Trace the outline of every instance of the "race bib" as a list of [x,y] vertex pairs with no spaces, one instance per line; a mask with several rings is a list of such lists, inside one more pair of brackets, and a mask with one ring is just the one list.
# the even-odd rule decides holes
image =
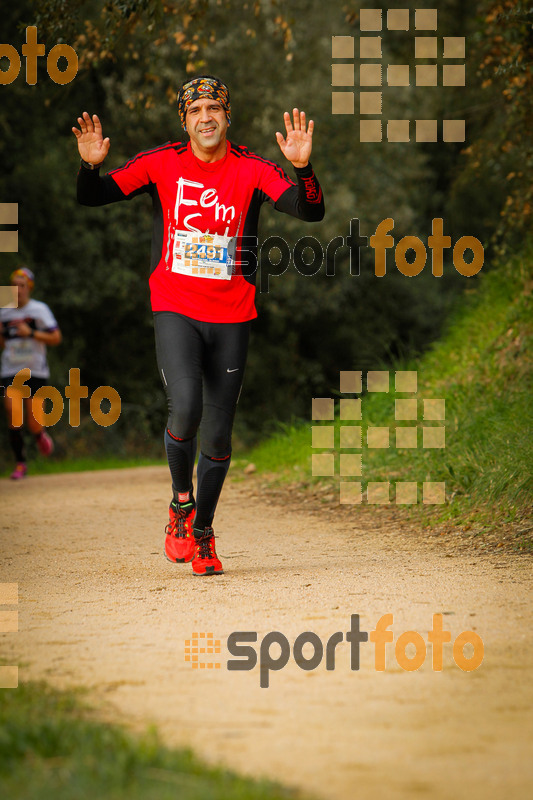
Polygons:
[[21,339],[10,340],[9,357],[11,364],[24,366],[34,369],[35,353],[35,343],[33,339],[29,338]]
[[214,234],[191,232],[178,230],[175,232],[172,265],[172,271],[178,273],[196,277],[230,280],[233,274],[235,262],[236,238]]

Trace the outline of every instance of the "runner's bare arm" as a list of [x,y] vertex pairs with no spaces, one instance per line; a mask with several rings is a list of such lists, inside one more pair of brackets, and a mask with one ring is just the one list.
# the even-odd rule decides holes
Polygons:
[[33,329],[28,323],[23,320],[15,320],[14,323],[17,328],[18,336],[25,338],[32,337],[36,340],[48,346],[56,346],[60,344],[62,340],[62,336],[59,328],[56,328],[52,331],[45,331],[37,329]]
[[110,141],[109,137],[103,138],[101,122],[96,114],[91,117],[87,112],[83,112],[82,116],[78,118],[79,129],[73,126],[72,130],[77,139],[79,153],[83,161],[94,165],[102,163],[107,155],[110,147]]
[[296,167],[301,168],[306,166],[310,158],[312,147],[312,136],[314,128],[314,123],[312,119],[306,128],[306,116],[304,111],[300,112],[296,107],[293,110],[293,122],[288,112],[284,112],[284,120],[286,131],[286,139],[280,132],[276,132],[276,138],[282,152],[289,161]]

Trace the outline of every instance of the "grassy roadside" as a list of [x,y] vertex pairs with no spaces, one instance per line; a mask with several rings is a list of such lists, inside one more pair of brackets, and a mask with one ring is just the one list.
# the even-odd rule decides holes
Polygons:
[[[369,481],[390,481],[390,500],[395,503],[394,483],[416,480],[418,487],[418,504],[397,506],[424,524],[445,523],[481,534],[498,530],[512,531],[514,547],[529,550],[532,546],[530,515],[533,495],[533,418],[532,325],[533,252],[531,248],[520,257],[516,256],[498,269],[483,275],[474,289],[469,290],[449,322],[447,333],[418,363],[400,363],[393,365],[389,393],[363,393],[363,420],[343,425],[362,425],[363,491]],[[338,503],[340,478],[312,477],[311,452],[333,452],[311,448],[311,421],[285,429],[246,455],[272,484],[333,493]],[[394,395],[394,372],[398,370],[416,371],[418,376],[418,421],[395,421],[395,399],[415,397],[405,393]],[[422,483],[428,480],[446,483],[446,502],[441,505],[423,505],[422,500]],[[424,420],[423,399],[445,399],[446,422]],[[445,448],[423,448],[422,427],[440,427],[445,426]],[[390,428],[389,446],[375,449],[366,446],[368,426]],[[394,427],[418,426],[416,448],[397,447]],[[340,437],[338,415],[336,411],[335,447],[338,452]],[[335,476],[339,475],[339,452],[335,456]],[[330,396],[340,396],[334,388]]]
[[[40,455],[28,462],[29,476],[73,472],[92,471],[104,469],[115,469],[145,466],[166,466],[166,461],[159,459],[144,457],[132,457],[128,458],[106,455],[100,456],[80,456],[72,458],[64,457],[60,459],[45,459]],[[0,472],[0,478],[8,478],[13,469],[12,465]]]
[[274,784],[246,779],[225,770],[206,767],[187,750],[170,750],[161,745],[155,733],[136,738],[117,726],[99,722],[83,702],[80,694],[54,691],[42,683],[21,684],[17,690],[0,690],[0,795],[11,800],[91,800],[98,797],[102,800],[185,800],[284,800],[303,796]]

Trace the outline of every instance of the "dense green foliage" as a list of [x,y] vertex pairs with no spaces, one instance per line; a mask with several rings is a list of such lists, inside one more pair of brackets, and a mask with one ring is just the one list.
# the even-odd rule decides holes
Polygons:
[[[55,430],[64,453],[103,452],[136,455],[160,455],[165,406],[155,362],[147,284],[152,214],[147,197],[98,210],[81,207],[75,201],[75,178],[79,161],[71,127],[82,110],[99,113],[112,145],[107,167],[116,166],[138,151],[181,136],[174,99],[181,81],[196,71],[212,71],[229,81],[233,106],[232,139],[282,163],[274,132],[281,127],[283,110],[299,104],[316,122],[313,163],[324,190],[327,212],[323,223],[307,225],[264,208],[260,236],[281,235],[292,245],[303,235],[317,236],[324,248],[333,237],[348,235],[350,218],[360,218],[362,235],[371,235],[382,218],[393,217],[395,241],[410,233],[427,242],[433,217],[442,217],[453,243],[462,235],[475,235],[486,245],[485,271],[489,270],[497,250],[521,245],[530,216],[531,114],[531,10],[516,0],[440,1],[438,36],[467,36],[467,88],[384,88],[384,105],[390,118],[467,117],[466,144],[358,143],[358,117],[331,114],[331,35],[358,36],[358,2],[325,4],[320,0],[265,0],[244,4],[231,0],[68,2],[61,0],[23,0],[2,10],[2,37],[21,51],[26,25],[35,23],[48,51],[58,40],[70,43],[80,55],[79,74],[69,85],[58,86],[47,77],[45,59],[40,59],[37,85],[28,86],[22,72],[14,83],[1,87],[0,130],[0,199],[19,203],[20,254],[1,256],[0,282],[5,282],[13,266],[23,260],[37,271],[36,297],[50,303],[64,333],[64,343],[51,353],[54,386],[65,387],[69,368],[78,367],[90,392],[99,385],[112,385],[122,395],[123,415],[112,429],[99,430],[88,416],[79,431],[72,431],[64,419]],[[335,260],[335,275],[301,276],[292,264],[283,276],[270,279],[269,292],[258,293],[259,318],[254,324],[247,374],[237,419],[237,442],[252,442],[278,423],[308,416],[309,397],[327,393],[337,384],[339,370],[367,368],[399,358],[417,357],[437,338],[456,296],[479,281],[456,273],[448,250],[443,278],[432,278],[429,265],[416,279],[400,275],[389,250],[387,276],[378,279],[373,272],[373,250],[361,249],[361,275],[350,274],[347,247],[342,247]],[[411,35],[384,36],[384,62],[415,64]],[[418,4],[411,0],[401,4],[414,10]]]
[[0,793],[11,800],[91,800],[98,797],[102,800],[182,800],[284,800],[301,796],[273,784],[243,779],[225,770],[208,768],[187,750],[173,751],[162,746],[153,733],[135,739],[119,727],[95,721],[92,714],[75,694],[58,692],[39,684],[22,684],[16,691],[2,690],[0,697]]

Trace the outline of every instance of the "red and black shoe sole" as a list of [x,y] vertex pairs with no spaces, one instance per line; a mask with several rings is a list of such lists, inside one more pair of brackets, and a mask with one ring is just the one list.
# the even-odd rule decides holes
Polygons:
[[207,566],[205,572],[200,573],[193,571],[193,575],[197,577],[204,577],[214,575],[220,575],[225,573],[223,569],[219,570],[215,570],[214,566]]

